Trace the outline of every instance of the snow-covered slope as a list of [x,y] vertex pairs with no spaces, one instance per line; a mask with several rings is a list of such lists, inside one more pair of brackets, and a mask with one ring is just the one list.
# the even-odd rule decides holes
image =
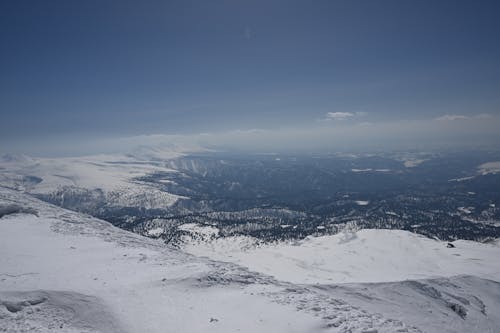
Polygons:
[[[264,296],[252,295],[270,287],[259,287],[259,275],[252,276],[245,270],[196,258],[165,246],[161,243],[113,227],[108,223],[55,207],[7,190],[1,190],[0,204],[21,207],[29,206],[37,211],[38,216],[29,214],[10,214],[0,218],[0,310],[0,327],[8,332],[144,332],[253,332],[265,330],[280,332],[305,332],[317,330],[322,326],[321,320],[306,312],[298,313],[293,305],[281,305]],[[252,282],[256,282],[254,288],[243,288]],[[97,318],[93,313],[102,313]]]
[[495,162],[491,162],[485,163],[483,164],[478,167],[479,173],[483,175],[500,173],[500,161],[493,161]]
[[[103,221],[47,204],[22,193],[0,187],[0,330],[11,332],[287,332],[498,332],[500,327],[498,309],[500,305],[500,286],[498,282],[470,276],[374,284],[297,284],[279,280],[232,263],[225,263],[195,256],[167,247],[160,242],[118,229]],[[266,260],[265,253],[254,252],[255,259]],[[352,266],[366,263],[353,261]]]
[[309,237],[301,241],[264,244],[251,237],[238,237],[218,238],[213,240],[191,241],[187,239],[182,249],[192,254],[208,256],[213,259],[232,262],[245,266],[252,270],[272,275],[278,279],[298,283],[335,283],[358,282],[381,282],[440,277],[467,274],[495,280],[500,279],[500,246],[496,244],[486,244],[470,241],[454,241],[455,248],[447,248],[447,243],[429,238],[406,231],[396,230],[371,230],[347,231],[334,235],[318,237]]
[[[141,156],[116,154],[114,155],[102,155],[68,158],[32,158],[24,156],[10,155],[5,155],[0,158],[0,185],[15,189],[46,196],[58,196],[63,201],[65,196],[69,197],[79,195],[88,198],[92,196],[110,206],[155,208],[166,208],[177,202],[182,197],[163,191],[149,183],[141,182],[136,179],[155,172],[172,173],[176,171],[166,167],[161,161],[151,159],[143,160]],[[164,152],[159,156],[166,160],[180,157],[179,153]]]

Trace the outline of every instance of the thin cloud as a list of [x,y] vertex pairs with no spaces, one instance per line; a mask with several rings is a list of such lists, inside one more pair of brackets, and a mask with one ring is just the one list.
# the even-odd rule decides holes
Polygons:
[[328,112],[325,119],[328,120],[343,120],[354,117],[356,115],[355,113],[347,112]]
[[435,118],[435,120],[440,121],[454,121],[461,120],[482,119],[488,119],[492,118],[492,115],[487,113],[477,114],[479,115],[470,116],[466,115],[448,114]]
[[435,119],[435,120],[440,121],[450,121],[465,120],[470,119],[470,117],[465,115],[461,115],[451,114],[452,115],[447,114],[436,118]]

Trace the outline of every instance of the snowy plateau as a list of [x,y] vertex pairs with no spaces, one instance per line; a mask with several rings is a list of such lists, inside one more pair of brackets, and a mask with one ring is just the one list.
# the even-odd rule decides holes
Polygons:
[[[169,207],[189,197],[170,193],[143,179],[150,174],[178,175],[180,162],[158,162],[167,159],[174,160],[178,155],[143,157],[118,155],[81,158],[43,159],[15,156],[3,158],[0,171],[0,332],[126,332],[130,333],[157,332],[341,332],[362,333],[403,332],[500,332],[500,245],[497,238],[482,242],[458,240],[449,243],[402,230],[346,228],[337,234],[313,235],[300,239],[267,241],[247,235],[221,236],[218,226],[193,222],[177,225],[181,236],[175,247],[159,237],[164,229],[155,224],[144,233],[147,237],[117,227],[101,219],[39,200],[63,189],[63,200],[72,191],[90,191],[111,206],[141,207],[149,209]],[[206,172],[197,165],[183,165],[195,170],[198,175]],[[166,178],[157,183],[170,185],[176,177]],[[356,206],[371,207],[372,201],[359,201]],[[412,172],[425,162],[405,167]],[[289,230],[296,226],[281,224],[280,229]],[[360,170],[368,167],[355,165]]]

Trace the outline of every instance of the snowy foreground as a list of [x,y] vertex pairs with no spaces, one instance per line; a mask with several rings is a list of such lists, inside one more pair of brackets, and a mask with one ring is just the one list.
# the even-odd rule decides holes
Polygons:
[[[496,244],[485,244],[472,241],[458,240],[452,243],[456,248],[447,248],[448,243],[428,238],[417,234],[399,230],[371,230],[349,231],[330,236],[314,237],[310,236],[301,241],[285,242],[274,244],[262,244],[255,238],[244,236],[218,238],[210,241],[186,239],[182,249],[191,254],[210,257],[211,259],[232,262],[247,267],[251,270],[271,275],[278,279],[295,283],[322,283],[385,282],[442,277],[448,277],[467,274],[493,280],[500,280],[500,246]],[[211,227],[191,227],[191,232],[207,233],[206,229]]]
[[[106,222],[53,206],[16,191],[0,188],[0,269],[0,332],[273,332],[500,332],[500,304],[499,261],[500,249],[497,245],[457,242],[456,249],[446,249],[444,243],[425,239],[405,232],[363,231],[356,234],[307,239],[296,245],[268,245],[243,251],[235,239],[232,244],[191,245],[188,250],[196,255],[169,248],[159,242],[115,228]],[[199,255],[209,256],[234,263],[213,260]],[[219,245],[229,248],[225,253]],[[428,279],[409,280],[420,277]]]

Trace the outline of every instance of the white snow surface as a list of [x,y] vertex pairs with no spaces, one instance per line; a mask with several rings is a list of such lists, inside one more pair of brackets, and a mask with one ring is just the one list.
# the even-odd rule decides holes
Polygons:
[[[222,259],[239,263],[224,262],[202,257],[210,254],[210,248],[198,243],[190,249],[195,255],[171,248],[160,242],[118,229],[104,221],[56,207],[33,198],[27,194],[0,187],[0,332],[138,332],[365,332],[498,332],[500,328],[500,283],[492,280],[498,280],[498,245],[486,245],[469,242],[456,242],[456,249],[443,249],[445,244],[408,233],[370,230],[325,237],[309,238],[296,244],[262,245],[249,238],[213,239],[210,243]],[[469,273],[477,276],[455,276],[446,278],[363,284],[355,283],[363,274],[373,281],[405,279],[404,270],[408,270],[411,278]],[[342,270],[352,272],[347,284],[334,284],[326,276],[341,279],[347,275]],[[194,225],[185,225],[186,230],[211,231]],[[249,245],[242,251],[242,241]],[[419,268],[421,275],[413,272]]]
[[[5,155],[0,158],[0,185],[36,194],[50,194],[61,190],[74,192],[80,189],[91,190],[102,190],[106,196],[107,204],[115,206],[154,208],[163,208],[171,206],[184,197],[165,192],[147,183],[137,181],[137,178],[158,172],[169,173],[176,173],[173,169],[165,167],[161,160],[150,160],[146,161],[134,155],[118,154],[105,154],[81,157],[47,158],[30,158],[23,155]],[[176,158],[182,154],[164,152],[162,156],[165,160]],[[32,179],[38,178],[39,182]]]
[[460,240],[454,242],[455,248],[446,248],[447,243],[406,231],[394,230],[367,229],[354,232],[343,232],[332,236],[310,237],[298,242],[281,242],[273,244],[263,244],[250,237],[240,237],[221,238],[205,243],[185,244],[183,248],[191,254],[204,255],[217,260],[233,262],[255,271],[271,275],[278,279],[298,283],[341,283],[364,282],[382,282],[441,277],[446,277],[464,274],[473,275],[492,280],[500,280],[500,247],[496,245]]
[[500,161],[492,161],[494,162],[489,162],[482,164],[478,167],[479,171],[482,175],[500,173]]
[[403,163],[406,168],[412,168],[416,167],[422,163],[426,161],[426,159],[409,158],[404,160]]
[[148,236],[158,237],[159,236],[164,232],[164,229],[160,227],[156,228],[154,228],[147,231]]
[[495,174],[500,173],[500,161],[494,161],[490,162],[484,163],[477,167],[477,174],[474,175],[457,178],[451,179],[448,181],[453,182],[459,182],[468,181],[474,179],[479,176],[483,176],[491,174]]
[[[294,306],[281,304],[260,294],[268,289],[277,291],[283,287],[260,284],[258,276],[247,276],[248,272],[226,264],[220,264],[197,258],[167,247],[159,242],[117,229],[104,222],[31,200],[31,204],[40,212],[39,216],[23,214],[6,215],[0,219],[0,331],[15,332],[130,332],[253,332],[261,331],[278,332],[302,332],[321,331],[322,320],[306,312],[298,312]],[[85,301],[88,308],[105,310],[108,315],[106,320],[90,316],[87,309],[81,309]],[[9,303],[16,305],[22,309],[16,313],[8,310]],[[2,198],[4,202],[15,201],[10,194]],[[46,299],[35,306],[29,303],[33,300]],[[250,282],[237,282],[240,275]],[[61,294],[66,296],[64,301],[60,301]]]
[[360,169],[353,168],[352,170],[351,168],[351,172],[357,173],[372,172],[391,172],[391,170],[389,169],[374,169],[370,168]]
[[187,231],[191,233],[189,234],[194,234],[198,235],[203,236],[207,238],[218,235],[219,231],[216,227],[204,225],[200,225],[195,223],[186,223],[177,227],[178,230]]

